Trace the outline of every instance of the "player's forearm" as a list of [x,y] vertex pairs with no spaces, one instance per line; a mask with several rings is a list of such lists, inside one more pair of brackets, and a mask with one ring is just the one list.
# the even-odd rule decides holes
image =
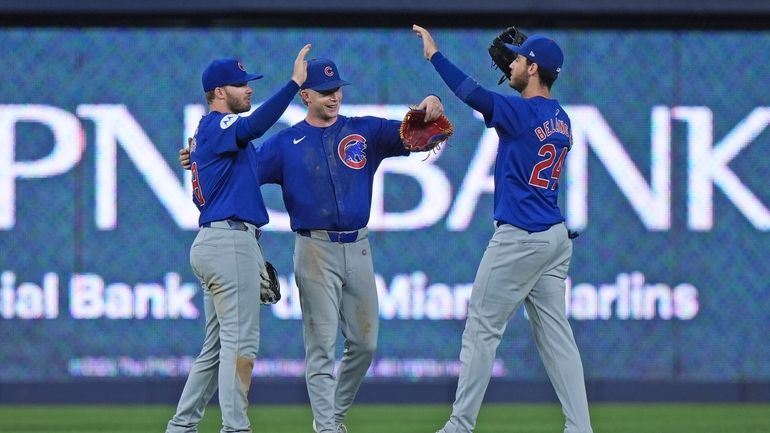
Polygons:
[[248,142],[262,136],[273,124],[277,122],[293,99],[300,87],[291,79],[287,84],[280,89],[260,106],[250,115],[245,118],[245,122],[239,122],[237,133],[238,140],[241,142]]
[[430,60],[436,70],[452,92],[468,105],[486,116],[492,113],[493,105],[493,98],[492,93],[480,85],[474,80],[450,61],[440,52],[436,52]]

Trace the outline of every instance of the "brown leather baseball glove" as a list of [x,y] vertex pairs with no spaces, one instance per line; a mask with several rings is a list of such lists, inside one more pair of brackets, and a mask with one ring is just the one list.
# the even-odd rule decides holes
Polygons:
[[444,142],[454,133],[453,123],[443,114],[438,118],[430,122],[425,122],[425,110],[412,109],[405,115],[400,128],[400,137],[406,149],[412,152],[422,152],[432,150]]

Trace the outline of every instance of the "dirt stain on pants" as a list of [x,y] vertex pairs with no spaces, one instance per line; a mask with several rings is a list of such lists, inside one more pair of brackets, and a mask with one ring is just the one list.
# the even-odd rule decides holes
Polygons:
[[249,390],[251,381],[253,368],[254,364],[254,359],[250,358],[242,357],[237,357],[236,366],[236,371],[240,381],[242,392],[247,395]]

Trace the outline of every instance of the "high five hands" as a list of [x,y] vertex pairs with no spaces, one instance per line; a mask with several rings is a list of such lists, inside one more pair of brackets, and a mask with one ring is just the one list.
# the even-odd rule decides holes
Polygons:
[[311,47],[311,44],[306,44],[299,52],[296,58],[294,63],[294,67],[292,76],[292,80],[296,82],[300,87],[304,83],[307,77],[307,62],[305,58]]
[[422,39],[425,59],[429,60],[439,50],[433,38],[430,34],[426,29],[414,24],[412,29],[418,37]]

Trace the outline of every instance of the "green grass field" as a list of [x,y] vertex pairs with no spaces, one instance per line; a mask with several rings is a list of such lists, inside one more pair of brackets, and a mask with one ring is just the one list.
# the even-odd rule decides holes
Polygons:
[[[770,405],[724,404],[596,404],[591,407],[592,421],[595,433],[770,433]],[[173,406],[1,406],[0,411],[0,433],[163,433],[168,418],[173,414]],[[450,410],[450,405],[370,405],[358,404],[351,410],[347,424],[351,433],[433,433],[442,425]],[[476,433],[561,433],[563,429],[560,407],[553,405],[493,404],[483,406]],[[250,410],[253,432],[258,433],[312,433],[310,409],[306,406],[252,406]],[[203,433],[217,433],[221,424],[218,407],[210,406],[199,431]]]

